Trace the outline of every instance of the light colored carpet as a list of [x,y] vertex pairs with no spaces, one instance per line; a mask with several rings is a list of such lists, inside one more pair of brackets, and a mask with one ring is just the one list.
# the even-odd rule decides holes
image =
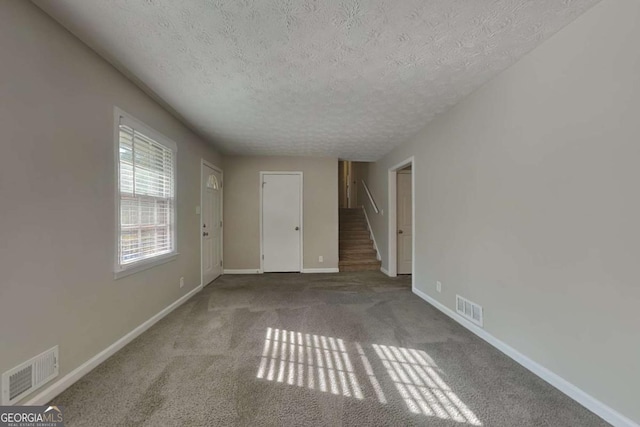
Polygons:
[[606,423],[412,294],[408,277],[391,279],[375,271],[319,275],[281,274],[242,276],[223,276],[63,393],[52,403],[64,406],[68,426],[206,426],[225,425],[260,426],[423,425],[446,426],[602,426]]

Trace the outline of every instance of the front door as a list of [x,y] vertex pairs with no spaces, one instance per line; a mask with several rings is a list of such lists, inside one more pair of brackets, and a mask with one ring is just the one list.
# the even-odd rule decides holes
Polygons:
[[268,173],[264,172],[262,176],[262,238],[263,272],[301,272],[302,222],[302,173]]
[[202,267],[203,285],[207,285],[219,276],[222,272],[222,213],[221,209],[222,173],[203,163],[202,174],[202,197],[201,220],[202,246]]

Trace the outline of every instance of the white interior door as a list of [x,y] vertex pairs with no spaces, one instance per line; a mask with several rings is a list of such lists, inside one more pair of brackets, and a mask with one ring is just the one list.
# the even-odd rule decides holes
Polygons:
[[202,173],[202,196],[201,219],[202,247],[202,266],[203,286],[209,284],[222,273],[222,195],[222,177],[221,173],[205,164],[203,164]]
[[412,224],[412,171],[398,171],[397,176],[397,265],[397,274],[412,274],[412,241],[413,237]]
[[263,272],[301,272],[302,222],[302,173],[262,173],[262,240]]

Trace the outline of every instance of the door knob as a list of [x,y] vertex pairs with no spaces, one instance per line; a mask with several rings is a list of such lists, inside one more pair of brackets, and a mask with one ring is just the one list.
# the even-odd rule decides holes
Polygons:
[[399,230],[398,232],[399,234],[403,234],[403,230]]
[[296,225],[295,230],[298,231],[299,229],[298,225],[297,227]]
[[205,236],[205,237],[209,235],[209,233],[207,232],[203,232],[203,236]]

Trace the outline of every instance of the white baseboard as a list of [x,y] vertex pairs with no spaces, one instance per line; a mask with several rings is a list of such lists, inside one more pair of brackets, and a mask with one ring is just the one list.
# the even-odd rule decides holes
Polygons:
[[391,277],[389,271],[383,267],[381,265],[380,271],[386,275],[390,277]]
[[374,248],[376,252],[376,256],[377,260],[381,260],[382,259],[380,254],[373,230],[370,223],[366,210],[364,206],[361,207],[364,213],[368,228],[371,237],[374,245]]
[[262,272],[258,269],[224,269],[222,274],[231,274],[229,275],[238,274],[261,274]]
[[137,327],[133,330],[99,353],[33,397],[21,404],[24,405],[44,405],[60,394],[96,367],[147,330],[156,323],[181,305],[197,293],[203,289],[202,283],[195,288]]
[[414,287],[412,291],[418,296],[499,350],[512,359],[568,396],[616,427],[640,427],[638,424],[618,412],[585,392],[561,377],[508,345],[492,335],[485,330],[468,321],[458,314],[430,296]]
[[339,272],[339,268],[305,268],[300,272],[303,273],[337,273]]

